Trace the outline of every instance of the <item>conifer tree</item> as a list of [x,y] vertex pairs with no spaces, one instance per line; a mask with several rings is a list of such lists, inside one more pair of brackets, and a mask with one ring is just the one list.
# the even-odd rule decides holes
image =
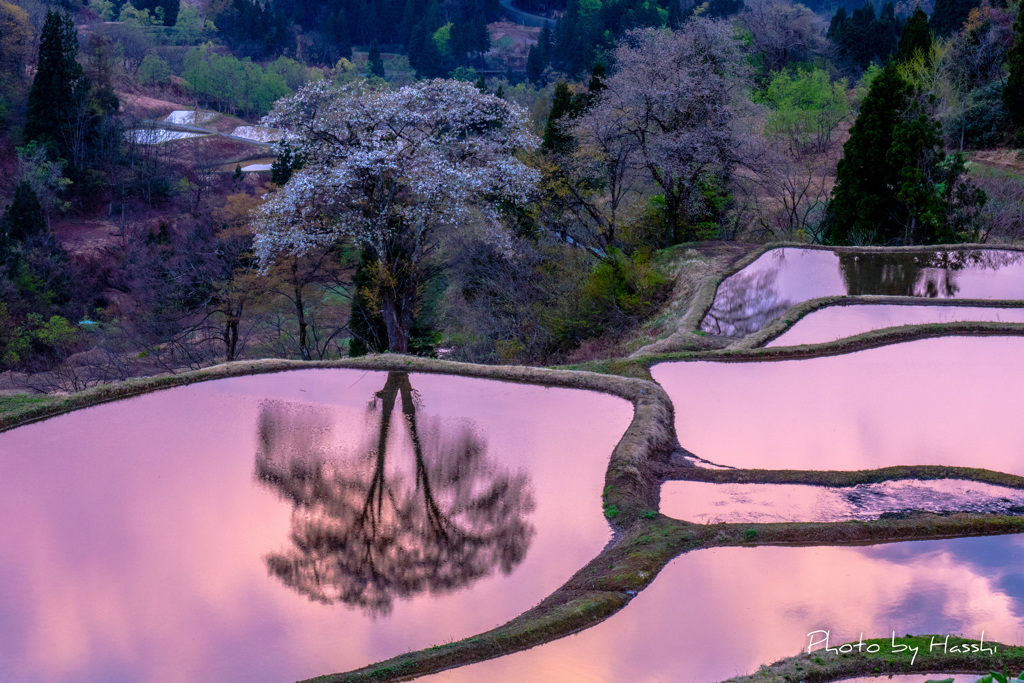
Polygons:
[[377,39],[374,39],[369,50],[367,67],[368,75],[374,76],[381,79],[385,78],[385,70]]
[[961,154],[947,157],[942,147],[938,123],[925,113],[915,98],[912,87],[901,78],[895,62],[890,62],[874,80],[844,146],[844,155],[838,166],[836,183],[825,216],[825,241],[834,244],[926,244],[961,239],[955,226],[964,224],[963,217],[972,215],[985,201],[984,193],[961,180],[965,165]]
[[29,140],[48,141],[56,145],[58,154],[66,158],[67,139],[76,103],[75,93],[83,76],[83,68],[77,63],[78,44],[76,31],[72,19],[66,14],[48,10],[42,31],[41,31],[36,73],[29,93],[25,134]]
[[980,5],[980,0],[936,0],[930,20],[931,28],[937,36],[946,37],[960,30],[972,10]]
[[899,184],[899,171],[889,163],[889,152],[893,142],[893,133],[903,112],[909,104],[909,88],[891,63],[876,77],[861,106],[860,113],[851,129],[849,138],[844,147],[843,159],[838,164],[836,184],[826,212],[826,241],[835,244],[888,242],[897,227],[893,225],[892,214],[896,201],[894,189]]
[[559,81],[556,87],[553,99],[552,108],[546,123],[542,146],[546,150],[562,153],[568,151],[572,141],[571,136],[560,129],[561,119],[571,115],[573,108],[573,96],[566,81]]
[[4,211],[0,223],[0,264],[12,265],[18,248],[26,239],[46,231],[47,227],[40,203],[36,194],[28,182],[22,181],[17,185],[12,202]]
[[918,5],[905,26],[899,41],[897,52],[897,59],[904,61],[910,59],[915,53],[920,52],[928,59],[932,44],[932,36],[927,15]]
[[1018,13],[1018,16],[1014,24],[1014,42],[1006,57],[1006,61],[1009,72],[1003,93],[1003,100],[1013,124],[1019,129],[1024,129],[1024,11]]

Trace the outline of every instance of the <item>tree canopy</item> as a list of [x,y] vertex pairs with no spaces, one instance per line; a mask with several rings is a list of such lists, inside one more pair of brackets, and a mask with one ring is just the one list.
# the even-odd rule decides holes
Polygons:
[[532,191],[538,174],[515,157],[516,150],[537,148],[538,140],[530,133],[525,112],[515,105],[478,91],[471,83],[434,79],[392,91],[356,85],[336,86],[321,82],[306,87],[295,96],[278,102],[264,122],[296,135],[290,144],[307,163],[282,188],[268,197],[254,222],[257,252],[266,263],[282,252],[298,253],[346,236],[368,252],[373,262],[373,279],[392,351],[406,352],[420,286],[428,274],[428,261],[446,232],[479,225],[483,234],[499,241],[504,237],[497,208],[502,201],[521,203]]

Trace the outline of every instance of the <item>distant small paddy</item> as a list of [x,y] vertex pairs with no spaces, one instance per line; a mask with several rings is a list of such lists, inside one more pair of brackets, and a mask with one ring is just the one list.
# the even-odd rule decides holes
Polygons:
[[607,459],[633,416],[630,403],[604,394],[447,376],[337,370],[306,370],[201,383],[82,410],[0,435],[0,679],[20,681],[284,681],[354,668],[407,651],[466,637],[505,622],[542,600],[597,554],[611,536],[600,506]]
[[147,145],[153,145],[175,140],[187,139],[207,135],[206,133],[185,132],[181,131],[174,131],[156,128],[150,129],[138,129],[126,132],[124,135],[138,144]]
[[757,671],[758,666],[807,651],[811,631],[829,631],[831,645],[871,638],[889,638],[909,633],[959,634],[974,639],[1018,643],[1024,628],[1024,539],[1016,535],[934,541],[905,542],[865,547],[789,547],[717,548],[690,552],[672,561],[647,588],[620,612],[589,630],[533,649],[423,679],[448,683],[474,683],[478,681],[527,681],[545,683],[692,681],[710,683]]
[[844,487],[766,484],[719,484],[679,481],[666,482],[662,487],[660,511],[667,516],[688,521],[707,523],[827,522],[877,519],[906,512],[926,512],[938,514],[961,512],[1004,514],[1024,514],[1024,490],[960,480],[938,480],[926,481],[904,480]]
[[[1024,308],[997,308],[993,307],[866,304],[850,306],[832,306],[811,313],[798,321],[787,331],[766,345],[772,347],[823,343],[866,332],[893,326],[966,321],[982,321],[1024,323]],[[1014,296],[1024,298],[1024,288]]]
[[708,333],[729,336],[744,336],[759,330],[797,303],[827,296],[860,295],[886,295],[928,298],[1019,299],[1024,291],[1024,252],[985,249],[924,252],[889,252],[859,253],[797,248],[779,248],[768,251],[747,267],[726,279],[718,289],[712,306],[701,323],[701,329]]
[[661,363],[651,371],[674,401],[678,437],[681,445],[700,457],[717,464],[742,468],[848,470],[922,464],[977,467],[1024,475],[1024,422],[1021,418],[1020,393],[1024,383],[1024,337],[950,337],[905,343],[844,355],[791,361],[740,363],[708,362]]

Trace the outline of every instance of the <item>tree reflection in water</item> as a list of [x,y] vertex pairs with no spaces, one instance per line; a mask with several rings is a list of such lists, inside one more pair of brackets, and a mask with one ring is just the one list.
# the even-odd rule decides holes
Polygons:
[[780,250],[770,267],[735,274],[724,281],[719,288],[712,305],[701,323],[701,330],[711,334],[735,337],[743,337],[759,330],[781,315],[796,302],[782,298],[777,283],[780,271],[784,264],[784,250]]
[[838,254],[840,271],[843,277],[848,295],[876,295],[909,296],[925,298],[953,298],[960,291],[956,276],[962,270],[997,270],[1020,262],[1023,254],[1005,251],[985,250],[969,250],[965,251],[942,251],[927,253],[878,253],[870,254],[842,253]]
[[[376,393],[368,414],[369,443],[348,457],[335,457],[328,414],[322,408],[276,402],[261,406],[256,463],[256,478],[293,504],[291,548],[265,557],[270,573],[312,600],[358,606],[375,616],[389,613],[395,598],[409,597],[418,593],[457,590],[499,568],[507,574],[523,560],[535,530],[527,518],[535,506],[526,474],[513,473],[487,458],[485,443],[467,426],[456,427],[417,416],[417,397],[406,373],[390,372],[383,390]],[[394,448],[393,410],[400,395],[402,419],[411,442],[413,458],[388,457],[388,447]]]

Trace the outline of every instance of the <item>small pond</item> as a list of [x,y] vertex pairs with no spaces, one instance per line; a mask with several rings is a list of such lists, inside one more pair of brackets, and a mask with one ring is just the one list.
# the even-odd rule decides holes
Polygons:
[[[831,306],[811,313],[799,320],[787,331],[766,345],[770,347],[823,343],[883,328],[905,325],[967,321],[983,321],[1017,323],[1024,323],[1024,308],[1008,308],[944,305],[940,306],[871,304],[867,305]],[[1024,289],[1017,295],[1024,296]]]
[[687,481],[670,481],[662,485],[660,511],[667,516],[687,521],[706,523],[828,522],[877,519],[910,511],[936,513],[968,512],[1024,515],[1024,490],[961,480],[901,480],[845,487],[826,487],[802,485],[760,484],[717,484]]
[[501,624],[543,599],[598,553],[610,538],[600,499],[608,457],[633,416],[630,403],[598,393],[444,376],[338,370],[307,370],[207,382],[98,406],[0,434],[0,656],[0,681],[284,681],[354,668],[404,652],[461,638]]
[[815,249],[781,248],[768,251],[747,267],[726,279],[718,289],[712,306],[701,323],[701,329],[707,333],[731,336],[744,336],[761,329],[792,306],[803,301],[828,296],[855,295],[888,295],[933,298],[996,299],[1018,299],[1024,291],[1024,252],[997,250],[978,250],[888,253],[840,253]]
[[759,666],[806,651],[812,631],[828,631],[831,645],[868,638],[917,633],[951,634],[971,638],[1017,643],[1024,632],[1024,538],[1017,535],[909,542],[865,547],[796,547],[718,548],[690,552],[672,561],[651,584],[624,609],[593,628],[534,649],[444,673],[422,680],[466,683],[503,680],[542,682],[620,682],[690,681],[709,683],[756,671]]
[[661,363],[651,371],[674,401],[678,438],[683,447],[712,463],[742,468],[848,470],[919,464],[979,467],[1024,475],[1024,422],[1021,418],[1020,392],[1024,384],[1024,337],[950,337],[905,343],[844,355],[792,361],[749,363],[692,362]]

